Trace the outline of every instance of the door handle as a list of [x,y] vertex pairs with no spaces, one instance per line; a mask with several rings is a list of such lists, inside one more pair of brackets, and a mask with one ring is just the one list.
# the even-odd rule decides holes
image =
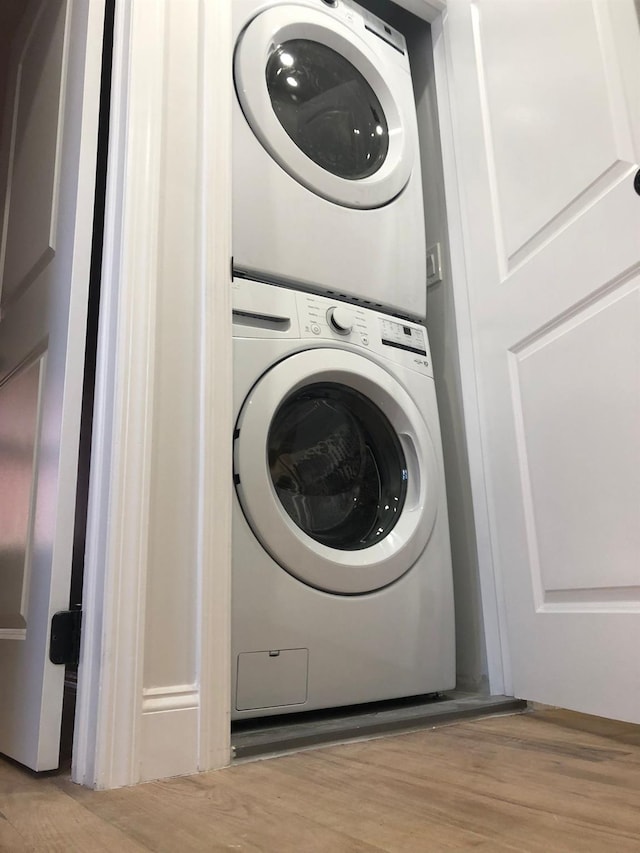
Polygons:
[[413,437],[407,433],[400,433],[399,436],[404,452],[407,469],[408,486],[405,498],[405,509],[413,509],[418,505],[421,489],[421,472],[418,454]]

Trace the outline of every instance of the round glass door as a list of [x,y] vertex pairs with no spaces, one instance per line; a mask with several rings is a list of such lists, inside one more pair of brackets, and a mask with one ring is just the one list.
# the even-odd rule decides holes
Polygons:
[[415,157],[415,107],[408,63],[379,51],[376,37],[369,38],[321,10],[285,3],[266,9],[255,16],[239,36],[234,55],[234,84],[242,114],[254,135],[272,159],[297,182],[324,199],[343,206],[362,209],[377,208],[390,203],[404,190],[411,176]]
[[397,580],[414,565],[431,536],[437,512],[439,475],[434,447],[426,424],[412,397],[398,380],[366,357],[345,350],[318,348],[289,355],[266,372],[251,389],[238,416],[234,438],[234,475],[237,496],[248,526],[274,560],[302,582],[335,594],[360,594],[379,589]]
[[340,54],[323,44],[303,39],[286,41],[272,53],[266,66],[266,82],[274,111],[287,134],[300,149],[317,164],[331,173],[350,180],[363,179],[373,174],[382,166],[388,151],[389,133],[384,111],[374,91],[361,73]]
[[289,516],[302,531],[319,543],[339,550],[355,550],[371,547],[385,538],[395,525],[402,511],[406,497],[408,473],[404,454],[399,440],[385,415],[368,398],[351,388],[335,383],[321,383],[307,386],[291,395],[280,407],[274,416],[267,440],[269,470],[277,496]]

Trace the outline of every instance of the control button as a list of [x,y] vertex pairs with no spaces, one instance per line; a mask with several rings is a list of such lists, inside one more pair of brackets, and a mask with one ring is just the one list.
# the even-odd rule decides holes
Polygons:
[[310,327],[312,333],[316,335],[318,335],[321,333],[321,329],[319,325],[316,323],[312,323]]
[[339,334],[344,335],[349,335],[353,328],[354,318],[352,311],[348,308],[344,306],[333,306],[327,310],[327,320],[330,327]]
[[364,346],[368,346],[369,344],[369,339],[367,335],[362,335],[361,337],[361,341]]

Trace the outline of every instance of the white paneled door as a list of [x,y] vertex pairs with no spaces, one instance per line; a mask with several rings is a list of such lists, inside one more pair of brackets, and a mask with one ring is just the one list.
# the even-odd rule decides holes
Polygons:
[[640,161],[640,29],[634,0],[451,0],[444,25],[463,231],[494,558],[503,595],[515,696],[640,723],[640,270],[640,176],[633,188]]
[[70,582],[94,198],[104,1],[98,0],[32,0],[25,8],[12,41],[12,56],[5,100],[0,169],[1,214],[0,289],[0,751],[37,771],[57,768],[65,667],[49,661],[49,635],[52,613],[69,608]]

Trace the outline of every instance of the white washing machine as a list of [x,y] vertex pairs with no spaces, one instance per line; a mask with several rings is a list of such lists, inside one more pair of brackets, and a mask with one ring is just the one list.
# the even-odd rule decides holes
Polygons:
[[235,400],[232,623],[233,719],[348,705],[447,690],[455,686],[454,618],[450,551],[441,444],[434,384],[426,330],[418,325],[311,294],[243,280],[233,282]]
[[405,38],[387,24],[349,0],[297,0],[293,2],[234,0],[234,76],[236,92],[233,122],[233,257],[236,274],[338,296],[409,317],[422,318],[426,315],[426,259],[423,202],[416,113]]

